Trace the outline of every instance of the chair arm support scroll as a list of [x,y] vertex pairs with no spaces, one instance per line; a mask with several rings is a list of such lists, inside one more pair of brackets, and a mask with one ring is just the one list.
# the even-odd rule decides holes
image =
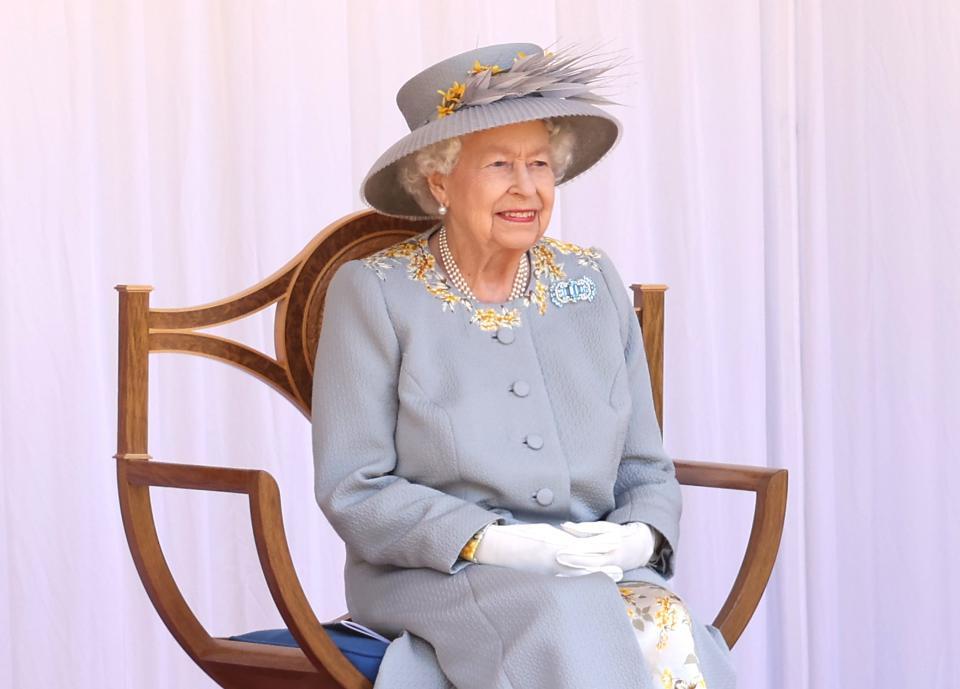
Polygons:
[[[262,569],[271,594],[284,621],[306,657],[319,671],[330,675],[345,689],[370,689],[370,683],[341,653],[317,619],[302,589],[291,558],[283,524],[279,490],[274,478],[267,471],[168,463],[122,458],[118,458],[119,483],[125,523],[153,525],[153,515],[148,496],[137,504],[128,498],[137,492],[146,493],[151,486],[244,494],[248,496],[254,536]],[[141,566],[143,551],[154,551],[162,557],[155,529],[151,529],[132,539],[128,530],[128,540],[143,581],[164,621],[180,641],[176,627],[185,619],[174,608],[186,605],[167,567],[145,571]],[[203,656],[209,636],[186,606],[194,628],[193,640],[202,642],[186,649]],[[174,592],[172,607],[166,607],[172,596],[155,596],[162,589],[167,593]],[[139,505],[140,511],[133,520],[132,507]]]
[[756,493],[753,523],[743,560],[734,584],[713,624],[721,631],[729,647],[733,647],[753,615],[765,589],[777,556],[785,518],[788,481],[788,472],[784,469],[675,460],[677,479],[682,485],[751,491]]

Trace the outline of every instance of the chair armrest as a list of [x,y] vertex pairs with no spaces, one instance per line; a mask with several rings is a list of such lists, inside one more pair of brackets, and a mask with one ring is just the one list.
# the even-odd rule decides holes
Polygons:
[[736,580],[713,624],[720,630],[731,649],[753,615],[766,587],[777,556],[785,518],[788,482],[788,470],[761,467],[676,460],[675,464],[678,481],[683,485],[751,491],[756,493],[753,523],[746,549]]
[[317,619],[303,591],[291,559],[282,519],[279,490],[273,477],[266,471],[168,463],[118,457],[118,475],[122,509],[129,544],[145,587],[167,626],[191,656],[201,657],[212,648],[210,638],[186,604],[164,560],[155,529],[148,491],[151,486],[247,494],[254,536],[264,576],[281,616],[304,654],[317,670],[330,675],[345,689],[369,689],[371,685],[342,654]]

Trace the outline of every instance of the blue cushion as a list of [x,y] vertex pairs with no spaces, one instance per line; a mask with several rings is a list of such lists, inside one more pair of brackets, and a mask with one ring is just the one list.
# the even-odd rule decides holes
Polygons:
[[[384,642],[346,628],[336,623],[332,623],[323,626],[339,649],[368,680],[374,682],[387,646]],[[297,643],[288,629],[276,629],[250,632],[245,634],[228,637],[231,640],[290,647],[298,647]]]

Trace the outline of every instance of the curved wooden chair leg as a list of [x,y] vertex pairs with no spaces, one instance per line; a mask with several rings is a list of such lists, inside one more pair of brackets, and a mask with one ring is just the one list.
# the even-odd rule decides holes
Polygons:
[[[273,477],[265,471],[167,463],[118,457],[118,471],[122,513],[132,554],[145,587],[162,619],[183,648],[209,675],[226,687],[263,687],[266,680],[290,679],[281,686],[323,689],[371,689],[371,684],[338,649],[315,616],[302,589],[291,559],[282,520],[279,490]],[[212,638],[197,619],[184,599],[165,561],[155,528],[149,494],[150,486],[247,494],[249,500],[253,530],[259,557],[268,586],[286,625],[299,646],[297,650]]]
[[729,647],[733,647],[756,610],[767,584],[778,553],[785,517],[788,482],[788,470],[747,466],[696,462],[677,460],[675,464],[679,482],[684,485],[752,491],[756,493],[753,523],[743,560],[734,584],[713,624],[721,631]]

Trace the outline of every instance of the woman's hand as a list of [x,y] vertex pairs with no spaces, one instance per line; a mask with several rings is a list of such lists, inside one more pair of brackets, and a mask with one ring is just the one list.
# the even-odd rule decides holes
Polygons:
[[643,522],[630,522],[624,525],[606,521],[582,522],[564,522],[560,527],[566,532],[577,537],[589,539],[601,536],[617,535],[620,539],[620,545],[606,555],[606,559],[600,559],[596,556],[585,558],[575,553],[562,553],[557,560],[567,567],[595,571],[599,559],[601,566],[615,566],[623,572],[645,566],[649,563],[655,551],[656,541],[653,529]]
[[[475,561],[482,564],[495,565],[536,573],[559,576],[580,576],[599,571],[618,581],[623,577],[622,568],[610,563],[612,556],[621,546],[622,535],[613,532],[579,535],[572,534],[548,524],[520,524],[506,525],[492,524],[485,530],[474,555]],[[577,566],[569,566],[561,562],[561,558],[573,558]]]

